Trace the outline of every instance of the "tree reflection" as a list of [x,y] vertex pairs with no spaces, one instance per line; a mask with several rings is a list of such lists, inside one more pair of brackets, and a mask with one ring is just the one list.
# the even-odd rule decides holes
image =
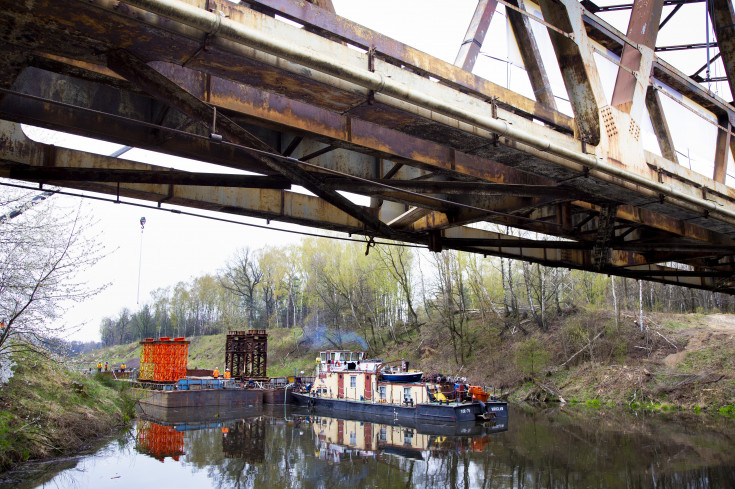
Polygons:
[[[493,432],[491,427],[476,426],[464,431],[454,427],[442,432],[425,425],[411,426],[301,414],[278,416],[264,415],[230,421],[176,427],[176,434],[145,421],[140,421],[136,449],[155,456],[182,457],[182,462],[207,474],[213,487],[223,489],[267,487],[271,488],[436,487],[469,488],[517,488],[534,487],[557,488],[689,488],[735,487],[735,471],[731,452],[735,428],[712,418],[635,417],[628,414],[577,410],[550,412],[527,412],[517,409],[513,414],[511,427],[507,431]],[[162,445],[156,448],[150,440],[158,440]]]

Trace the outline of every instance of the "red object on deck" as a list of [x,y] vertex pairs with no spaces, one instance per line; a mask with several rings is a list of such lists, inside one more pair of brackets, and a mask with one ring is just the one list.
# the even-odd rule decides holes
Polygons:
[[182,338],[178,338],[172,341],[168,336],[155,341],[146,341],[142,342],[141,363],[139,375],[139,380],[161,382],[175,382],[187,376],[187,366],[188,348],[189,342]]
[[480,386],[469,386],[468,392],[473,398],[483,402],[487,402],[489,394],[483,390]]

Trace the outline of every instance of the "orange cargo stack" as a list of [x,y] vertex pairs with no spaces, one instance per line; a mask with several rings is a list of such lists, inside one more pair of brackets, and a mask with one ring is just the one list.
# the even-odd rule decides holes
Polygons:
[[173,340],[169,337],[163,337],[156,341],[150,341],[140,342],[143,347],[141,355],[141,368],[139,379],[143,380],[159,382],[175,382],[182,378],[186,377],[187,366],[188,346],[189,342],[182,338],[177,338]]

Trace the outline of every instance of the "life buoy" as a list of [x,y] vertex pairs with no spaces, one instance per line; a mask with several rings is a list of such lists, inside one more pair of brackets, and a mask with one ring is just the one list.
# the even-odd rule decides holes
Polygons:
[[340,366],[341,365],[339,361],[336,361],[335,366]]

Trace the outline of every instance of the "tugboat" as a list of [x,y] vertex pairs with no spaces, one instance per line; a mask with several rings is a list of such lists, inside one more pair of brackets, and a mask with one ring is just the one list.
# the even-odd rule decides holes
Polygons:
[[493,399],[479,387],[459,384],[449,393],[445,393],[440,384],[424,381],[422,372],[408,372],[408,365],[404,362],[399,373],[395,368],[386,369],[386,365],[381,359],[364,359],[364,352],[340,350],[334,351],[322,351],[318,357],[314,382],[304,388],[302,392],[293,392],[292,397],[296,404],[332,411],[339,411],[355,414],[366,414],[424,421],[449,423],[508,418],[507,403]]

